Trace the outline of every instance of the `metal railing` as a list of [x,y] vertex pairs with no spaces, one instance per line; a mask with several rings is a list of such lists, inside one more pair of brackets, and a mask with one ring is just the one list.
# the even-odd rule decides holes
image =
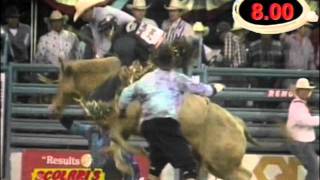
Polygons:
[[[56,93],[57,85],[52,84],[24,83],[17,82],[17,74],[20,72],[46,73],[51,72],[58,72],[58,68],[48,65],[10,64],[8,67],[8,96],[6,104],[7,112],[6,120],[8,137],[7,142],[12,142],[7,144],[7,147],[10,152],[10,147],[28,147],[61,148],[86,148],[87,142],[81,137],[67,134],[64,129],[59,123],[48,120],[48,104],[24,104],[13,101],[14,96],[25,95],[37,96],[42,95],[52,95]],[[270,148],[266,149],[262,149],[258,147],[249,146],[249,152],[257,152],[263,153],[266,151],[270,153],[277,153],[285,151],[285,146],[281,131],[276,123],[285,123],[287,115],[287,110],[275,109],[264,109],[248,107],[237,108],[227,107],[230,112],[244,119],[247,123],[250,131],[253,135]],[[203,76],[208,75],[202,79],[207,79],[213,76],[236,76],[267,77],[292,78],[305,77],[315,79],[319,82],[319,76],[318,71],[308,71],[264,69],[239,68],[235,69],[227,68],[209,68],[206,73],[194,71],[195,74],[202,73]],[[268,93],[269,89],[253,88],[241,88],[231,87],[215,96],[213,100],[273,101],[290,101],[290,98],[272,98],[268,97]],[[76,105],[72,105],[67,107],[64,113],[67,116],[73,116],[81,118],[83,114],[82,109]],[[131,143],[146,146],[145,140],[138,137],[133,137],[130,141]],[[314,94],[312,101],[318,103],[319,101],[319,89],[317,89]],[[49,128],[48,123],[51,124]]]

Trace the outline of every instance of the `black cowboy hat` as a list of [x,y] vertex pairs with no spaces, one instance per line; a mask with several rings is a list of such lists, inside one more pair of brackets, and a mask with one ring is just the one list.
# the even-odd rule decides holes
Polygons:
[[5,18],[19,18],[20,16],[20,14],[18,8],[15,6],[11,6],[7,7],[4,14],[5,16]]

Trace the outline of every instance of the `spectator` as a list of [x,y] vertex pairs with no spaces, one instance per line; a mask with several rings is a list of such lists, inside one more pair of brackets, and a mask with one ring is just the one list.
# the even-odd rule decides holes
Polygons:
[[60,66],[59,59],[60,58],[65,61],[68,61],[77,59],[79,55],[79,48],[78,50],[79,41],[76,35],[73,33],[64,29],[63,26],[66,20],[66,16],[63,16],[58,10],[53,11],[48,19],[44,19],[50,24],[51,29],[46,35],[41,36],[38,44],[38,48],[35,57],[35,63],[46,64],[52,64],[56,66]]
[[221,22],[221,23],[217,25],[217,31],[219,32],[219,36],[220,40],[224,42],[223,57],[223,65],[225,66],[237,68],[235,67],[243,67],[247,62],[246,42],[245,41],[246,35],[248,31],[247,31],[242,28],[235,22],[233,26],[233,29],[230,30],[230,24],[229,26],[227,22]]
[[289,146],[289,150],[298,158],[307,171],[306,180],[319,180],[319,164],[318,157],[315,151],[315,148],[313,144],[316,138],[314,127],[319,126],[319,116],[312,116],[309,111],[307,104],[308,99],[311,97],[312,91],[315,87],[310,85],[308,80],[304,78],[299,78],[296,83],[294,93],[295,93],[295,97],[291,102],[288,113],[288,120],[286,125],[288,134],[290,138]]
[[88,46],[92,47],[94,55],[97,58],[105,57],[109,53],[111,46],[111,40],[103,33],[99,32],[99,24],[105,20],[105,18],[112,16],[116,18],[118,25],[124,25],[129,22],[134,21],[134,17],[120,10],[110,6],[100,7],[95,7],[105,3],[105,0],[79,0],[75,6],[76,10],[74,17],[74,21],[77,21],[80,17],[83,21],[87,22],[92,34],[93,39],[86,42]]
[[[178,110],[180,109],[183,92],[187,92],[196,93],[200,95],[209,96],[213,95],[222,90],[224,86],[220,84],[216,84],[213,86],[200,83],[195,83],[188,77],[173,70],[175,65],[175,59],[178,58],[179,50],[171,47],[167,43],[160,46],[153,59],[155,63],[159,68],[147,74],[139,80],[129,86],[122,91],[119,101],[119,106],[122,112],[135,97],[142,103],[142,111],[141,132],[149,144],[150,150],[150,154],[151,166],[149,170],[149,180],[155,180],[159,179],[160,173],[167,163],[171,163],[176,168],[180,168],[183,174],[183,178],[192,180],[196,178],[196,165],[192,154],[185,139],[182,134],[178,119]],[[188,51],[186,48],[184,51]]]
[[133,0],[133,4],[130,4],[126,7],[129,9],[130,9],[136,21],[139,23],[143,22],[157,27],[158,26],[156,22],[153,20],[145,17],[146,11],[150,6],[149,4],[148,6],[145,0]]
[[280,41],[274,39],[273,40],[272,35],[263,34],[265,35],[261,35],[261,39],[255,41],[251,43],[250,43],[249,47],[248,60],[248,67],[261,68],[283,68],[283,47]]
[[[249,49],[247,67],[260,68],[283,68],[283,62],[284,58],[283,51],[283,47],[280,41],[274,39],[273,40],[272,35],[263,34],[265,35],[261,35],[261,39],[255,41],[251,43],[250,42]],[[259,78],[261,80],[254,79],[255,82],[251,85],[254,87],[265,88],[275,88],[277,80],[276,78],[268,77],[263,77],[263,79]]]
[[[189,23],[182,19],[182,14],[186,11],[186,7],[178,0],[171,0],[169,6],[165,6],[165,9],[167,9],[169,13],[169,19],[164,21],[163,22],[161,27],[166,33],[166,41],[170,43],[176,40],[184,39],[188,41],[193,43],[195,48],[198,48],[199,40],[199,39],[193,30],[193,27]],[[201,52],[202,62],[205,64],[209,65],[213,60],[212,53],[212,49],[205,45],[203,45]],[[183,69],[184,74],[185,73],[189,73],[187,68],[185,66]]]
[[20,14],[16,6],[10,6],[6,8],[5,12],[5,16],[7,24],[3,27],[7,33],[9,37],[11,61],[17,63],[30,63],[29,57],[30,37],[30,26],[22,23],[19,20]]
[[286,34],[282,34],[280,37],[284,45],[285,49],[285,68],[288,69],[304,69],[302,70],[314,69],[314,50],[311,42],[309,37],[310,33],[310,29],[306,26],[302,26],[302,27],[295,31],[291,34],[290,35]]
[[[219,23],[218,22],[216,31],[219,38],[223,43],[222,52],[222,58],[221,62],[217,62],[216,66],[220,66],[236,68],[245,66],[246,62],[247,62],[246,57],[246,49],[245,38],[247,31],[243,29],[235,23],[232,30],[230,23],[223,21]],[[228,86],[233,87],[248,87],[247,78],[242,76],[226,76],[222,77],[222,81]],[[242,107],[246,106],[246,101],[231,101],[225,100],[220,103],[230,107]]]
[[193,39],[195,35],[194,34],[192,27],[188,22],[184,21],[181,17],[184,11],[185,11],[185,7],[183,6],[179,0],[171,0],[169,6],[165,6],[165,7],[169,12],[169,19],[163,22],[161,27],[167,34],[166,33],[166,38],[169,43],[182,38],[186,38],[186,40],[188,40]]
[[315,53],[314,60],[314,64],[316,69],[319,70],[320,70],[320,50],[319,37],[320,39],[319,34],[319,30],[320,32],[319,25],[318,27],[314,28],[311,34],[311,41],[313,45],[314,49],[314,55]]

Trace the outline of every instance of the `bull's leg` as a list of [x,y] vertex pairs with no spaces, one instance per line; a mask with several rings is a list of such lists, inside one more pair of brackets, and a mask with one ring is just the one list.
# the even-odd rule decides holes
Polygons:
[[128,144],[128,143],[125,139],[122,134],[123,134],[122,129],[124,129],[120,126],[115,126],[117,127],[113,127],[110,132],[110,136],[112,140],[113,141],[126,151],[132,154],[141,155],[145,155],[145,151],[141,148],[134,147]]
[[252,175],[253,174],[244,168],[242,167],[238,167],[240,168],[236,169],[230,174],[225,177],[224,180],[250,180]]
[[123,157],[123,153],[120,147],[116,144],[113,144],[109,147],[108,147],[106,151],[109,156],[112,157],[115,163],[117,169],[123,173],[126,174],[131,175],[133,174],[132,169],[125,161]]

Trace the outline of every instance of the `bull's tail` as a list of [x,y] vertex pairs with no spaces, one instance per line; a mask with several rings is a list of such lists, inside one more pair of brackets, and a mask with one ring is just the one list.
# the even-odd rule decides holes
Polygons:
[[244,134],[247,140],[247,141],[256,146],[257,146],[261,147],[262,145],[252,136],[248,130],[248,129],[245,125],[244,130]]
[[251,134],[248,129],[248,128],[245,123],[242,119],[236,116],[234,116],[235,118],[238,122],[243,128],[243,131],[245,136],[247,140],[247,141],[256,146],[262,147],[260,146],[262,146]]

